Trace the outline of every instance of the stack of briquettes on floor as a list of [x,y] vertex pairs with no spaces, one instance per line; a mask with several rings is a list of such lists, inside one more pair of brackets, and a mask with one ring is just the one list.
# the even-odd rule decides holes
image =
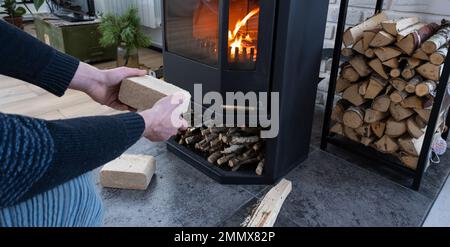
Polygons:
[[[343,39],[345,48],[341,51],[346,61],[342,65],[336,85],[336,92],[342,98],[337,102],[332,115],[333,124],[331,132],[344,136],[351,140],[371,147],[385,154],[391,154],[400,160],[402,164],[414,170],[416,169],[431,111],[437,87],[448,51],[450,36],[450,21],[443,20],[441,24],[433,23],[423,23],[416,17],[402,18],[398,20],[389,20],[385,13],[380,13],[368,19],[362,23],[345,31]],[[438,122],[437,134],[441,133],[446,129],[442,112]]]

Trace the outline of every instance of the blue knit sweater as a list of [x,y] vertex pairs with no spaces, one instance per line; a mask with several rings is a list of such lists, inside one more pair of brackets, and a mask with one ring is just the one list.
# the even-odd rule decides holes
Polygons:
[[[53,121],[47,121],[21,116],[0,113],[0,226],[100,226],[102,211],[101,203],[91,178],[90,171],[116,158],[139,139],[143,132],[145,124],[141,116],[135,113],[129,113],[112,116],[102,116]],[[0,55],[2,59],[0,66],[0,74],[17,78],[34,84],[58,96],[63,96],[77,69],[80,62],[49,47],[25,33],[0,20]]]

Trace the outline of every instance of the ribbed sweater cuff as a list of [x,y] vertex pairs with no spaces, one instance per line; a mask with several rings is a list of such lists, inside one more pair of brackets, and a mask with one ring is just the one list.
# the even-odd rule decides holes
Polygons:
[[68,55],[62,53],[56,50],[49,63],[41,73],[37,77],[34,83],[39,86],[43,88],[53,94],[57,96],[62,96],[67,89],[75,74],[78,68],[79,64],[78,60]]
[[118,120],[123,122],[125,126],[127,137],[128,135],[128,143],[127,145],[128,147],[132,145],[136,142],[141,138],[145,128],[145,124],[144,120],[142,116],[136,113],[124,113],[126,114],[121,114],[113,116],[112,117]]

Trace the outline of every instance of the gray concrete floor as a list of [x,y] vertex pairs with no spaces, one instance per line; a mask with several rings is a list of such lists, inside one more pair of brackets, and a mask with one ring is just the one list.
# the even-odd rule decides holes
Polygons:
[[424,227],[450,227],[450,178],[445,184],[440,194],[434,204],[429,214],[424,223]]

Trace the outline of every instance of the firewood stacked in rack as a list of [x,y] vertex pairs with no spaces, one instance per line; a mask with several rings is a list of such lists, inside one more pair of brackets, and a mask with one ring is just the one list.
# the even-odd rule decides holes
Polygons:
[[201,128],[191,128],[183,133],[180,133],[178,138],[179,144],[189,146],[204,155],[209,163],[236,171],[245,167],[250,167],[254,168],[257,175],[262,175],[265,161],[264,156],[263,141],[260,137],[260,129],[256,128],[251,128],[241,127],[237,128],[217,127],[203,127]]
[[[435,23],[427,24],[422,22],[416,17],[403,18],[397,21],[389,20],[383,12],[368,19],[364,22],[346,31],[343,38],[345,47],[342,51],[342,55],[348,59],[341,66],[341,71],[336,83],[336,93],[342,96],[333,110],[332,119],[335,122],[330,131],[342,135],[352,140],[374,148],[380,152],[396,156],[406,166],[412,169],[416,169],[437,88],[445,59],[448,53],[450,37],[450,22],[445,20],[439,25]],[[443,121],[437,125],[443,129]]]

